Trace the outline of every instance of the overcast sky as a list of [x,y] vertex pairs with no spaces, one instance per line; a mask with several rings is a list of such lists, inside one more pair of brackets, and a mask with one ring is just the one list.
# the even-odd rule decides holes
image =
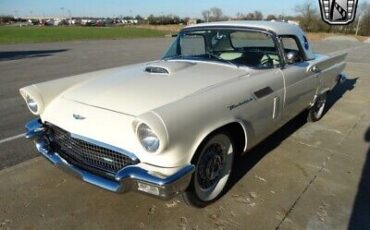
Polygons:
[[[303,2],[307,0],[211,0],[198,0],[196,1],[186,0],[99,0],[0,0],[0,15],[29,16],[68,16],[70,11],[72,16],[97,16],[110,17],[123,15],[124,16],[134,16],[138,14],[145,16],[152,14],[156,15],[165,14],[175,14],[183,17],[187,16],[194,17],[201,17],[201,11],[215,6],[221,8],[226,15],[231,16],[235,16],[237,12],[247,13],[256,10],[261,11],[265,16],[269,14],[277,14],[290,15],[295,14],[294,9],[295,5]],[[313,3],[318,5],[318,0],[312,0]]]

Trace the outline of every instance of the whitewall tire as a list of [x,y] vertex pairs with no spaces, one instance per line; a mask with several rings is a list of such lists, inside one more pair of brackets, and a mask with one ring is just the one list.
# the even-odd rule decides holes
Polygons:
[[310,108],[308,114],[308,119],[306,119],[310,122],[314,122],[320,120],[323,116],[324,114],[327,101],[327,93],[325,93],[320,95],[319,95],[316,100],[314,105]]
[[187,191],[183,195],[184,199],[186,203],[196,207],[204,207],[218,199],[223,194],[231,174],[236,146],[235,145],[231,137],[226,133],[218,132],[210,136],[202,143],[194,157],[193,162],[196,167],[191,182]]

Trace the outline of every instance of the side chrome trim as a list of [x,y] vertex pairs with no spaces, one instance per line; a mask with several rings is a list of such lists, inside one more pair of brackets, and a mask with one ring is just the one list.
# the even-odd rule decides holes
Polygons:
[[274,97],[273,102],[273,106],[272,119],[275,120],[277,118],[278,108],[279,97]]

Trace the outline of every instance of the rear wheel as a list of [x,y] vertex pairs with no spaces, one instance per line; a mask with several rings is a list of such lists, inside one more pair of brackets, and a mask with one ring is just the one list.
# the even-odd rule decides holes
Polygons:
[[189,187],[183,195],[184,201],[191,206],[200,207],[204,207],[218,199],[223,193],[230,176],[232,168],[235,148],[235,145],[230,135],[224,132],[219,132],[210,136],[202,143],[194,157],[193,162],[196,167]]
[[326,104],[327,100],[327,93],[325,93],[320,95],[319,95],[316,100],[314,105],[310,108],[308,114],[308,119],[306,119],[310,122],[314,122],[320,120],[324,114]]

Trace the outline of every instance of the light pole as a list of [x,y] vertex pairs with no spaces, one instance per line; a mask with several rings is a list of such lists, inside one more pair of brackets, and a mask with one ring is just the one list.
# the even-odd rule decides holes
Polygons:
[[69,20],[68,24],[71,25],[72,25],[72,19],[71,10],[69,9],[66,11],[68,12]]
[[358,36],[359,26],[360,28],[361,16],[363,15],[363,11],[361,12],[360,12],[357,24],[356,30],[356,34],[354,35]]
[[63,19],[64,15],[64,10],[65,8],[64,7],[60,7],[60,9],[62,13],[61,17],[62,16]]
[[356,30],[356,37],[358,34],[359,29],[360,31],[361,18],[366,11],[367,13],[367,9],[363,11],[361,11],[361,12],[359,16],[358,15],[358,20]]

